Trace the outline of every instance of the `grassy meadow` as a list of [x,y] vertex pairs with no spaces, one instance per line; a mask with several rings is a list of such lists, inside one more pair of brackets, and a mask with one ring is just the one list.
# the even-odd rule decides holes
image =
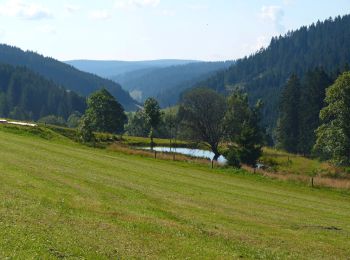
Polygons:
[[312,188],[306,185],[276,180],[238,170],[220,168],[212,170],[206,164],[158,160],[111,150],[90,148],[78,144],[46,128],[0,127],[0,259],[122,259],[126,258],[207,259],[347,259],[350,254],[350,192],[345,190],[335,190],[323,188]]

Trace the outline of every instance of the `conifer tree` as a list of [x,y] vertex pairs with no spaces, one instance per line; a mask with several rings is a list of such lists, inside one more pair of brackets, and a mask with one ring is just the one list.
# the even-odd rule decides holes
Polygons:
[[311,152],[316,140],[315,131],[320,125],[320,121],[319,116],[320,111],[324,106],[324,101],[326,90],[332,83],[331,78],[327,75],[323,69],[317,69],[308,72],[304,78],[302,84],[301,96],[300,101],[300,118],[299,126],[300,128],[299,133],[298,152],[304,155],[309,155]]
[[282,93],[280,100],[280,107],[278,124],[277,128],[277,132],[278,146],[283,149],[289,152],[296,153],[298,152],[299,134],[299,119],[300,115],[299,111],[300,105],[300,80],[295,74],[290,77]]

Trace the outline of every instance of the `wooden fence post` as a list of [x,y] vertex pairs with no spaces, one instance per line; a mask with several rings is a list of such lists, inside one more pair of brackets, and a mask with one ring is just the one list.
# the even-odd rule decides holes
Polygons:
[[311,177],[311,186],[314,187],[314,177]]
[[154,157],[156,160],[157,156],[157,151],[154,151]]

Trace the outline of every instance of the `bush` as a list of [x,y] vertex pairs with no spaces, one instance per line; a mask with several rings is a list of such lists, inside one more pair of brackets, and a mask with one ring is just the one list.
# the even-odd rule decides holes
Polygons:
[[83,116],[78,129],[78,138],[80,142],[85,143],[93,142],[94,144],[95,138],[91,125],[91,122],[90,122],[88,117]]
[[80,112],[76,111],[70,115],[67,121],[67,126],[70,128],[77,128],[79,126],[82,115]]
[[278,168],[279,163],[278,162],[276,159],[269,157],[262,157],[261,159],[260,157],[259,163],[261,163],[263,168],[261,169],[266,169],[270,171],[276,172]]
[[263,157],[258,161],[262,164],[268,167],[274,167],[278,166],[278,163],[276,159],[269,157]]
[[225,156],[227,160],[227,165],[231,166],[235,168],[241,168],[241,164],[240,157],[239,153],[237,149],[233,147],[231,147],[225,154]]

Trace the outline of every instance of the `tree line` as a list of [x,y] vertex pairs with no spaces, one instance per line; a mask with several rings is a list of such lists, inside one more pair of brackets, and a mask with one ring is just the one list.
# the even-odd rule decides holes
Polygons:
[[[237,167],[242,163],[254,166],[261,155],[264,141],[264,129],[260,127],[260,116],[261,102],[252,108],[249,104],[247,95],[237,91],[227,98],[209,88],[196,88],[186,93],[182,98],[179,108],[175,111],[162,112],[157,100],[149,97],[145,102],[143,107],[129,117],[128,124],[126,115],[122,107],[107,90],[103,89],[90,96],[87,102],[88,106],[86,111],[80,122],[79,137],[82,142],[94,142],[94,131],[121,134],[125,132],[131,135],[150,137],[150,147],[154,146],[153,137],[179,138],[205,144],[215,155],[213,159],[217,160],[221,154],[225,154],[230,165]],[[225,147],[219,146],[226,143]]]
[[[150,147],[154,146],[153,137],[188,140],[206,145],[214,154],[214,160],[218,159],[223,153],[231,166],[240,167],[241,163],[255,166],[262,153],[262,147],[268,143],[268,137],[265,129],[261,123],[263,102],[258,101],[254,106],[250,105],[248,95],[237,89],[227,97],[209,88],[195,88],[183,94],[178,108],[162,111],[157,100],[149,97],[136,113],[126,113],[120,103],[105,89],[101,89],[90,96],[87,101],[87,108],[83,116],[75,114],[71,120],[79,124],[78,132],[81,142],[94,142],[94,132],[102,132],[150,137]],[[322,159],[329,160],[339,165],[350,165],[350,72],[343,72],[335,82],[323,69],[318,68],[307,72],[305,77],[301,79],[295,74],[290,77],[285,86],[280,99],[279,117],[276,132],[278,147],[292,153],[317,156]]]
[[221,93],[229,93],[233,89],[239,88],[248,94],[252,104],[256,103],[258,99],[261,99],[265,105],[262,112],[264,124],[272,131],[276,124],[278,116],[279,97],[285,83],[292,73],[295,73],[299,78],[303,78],[310,68],[314,68],[322,66],[325,72],[333,78],[339,74],[339,70],[348,70],[350,61],[350,15],[346,15],[342,17],[330,18],[322,22],[318,22],[309,26],[305,26],[295,31],[288,32],[285,36],[274,37],[271,41],[269,46],[260,50],[252,55],[240,59],[226,71],[223,71],[202,82],[198,83],[198,86],[202,86],[209,87]]
[[280,104],[279,117],[276,131],[278,146],[286,151],[311,156],[316,156],[326,160],[330,160],[339,165],[350,165],[350,72],[343,72],[335,81],[321,69],[315,69],[307,73],[304,78],[300,80],[298,76],[294,74],[289,79],[282,93],[280,100]]
[[72,114],[75,112],[84,113],[86,106],[85,99],[74,92],[69,91],[42,77],[36,74],[24,67],[13,67],[9,65],[0,65],[0,117],[7,117],[22,120],[35,120],[51,115],[59,116],[65,120]]

